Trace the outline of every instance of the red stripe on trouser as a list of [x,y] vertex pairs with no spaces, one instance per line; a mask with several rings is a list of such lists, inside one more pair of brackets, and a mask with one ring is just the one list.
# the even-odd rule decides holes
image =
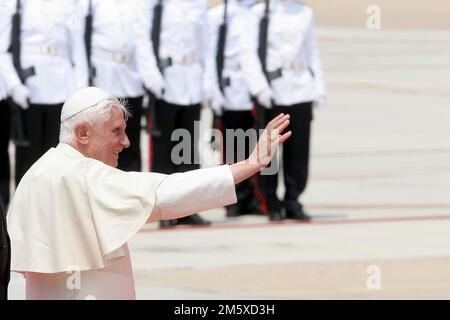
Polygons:
[[251,113],[254,119],[256,119],[257,113],[256,108],[255,104],[251,110]]

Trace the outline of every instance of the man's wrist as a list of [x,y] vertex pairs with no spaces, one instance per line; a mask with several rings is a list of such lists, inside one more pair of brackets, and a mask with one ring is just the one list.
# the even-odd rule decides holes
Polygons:
[[250,157],[249,159],[235,163],[230,166],[231,172],[232,172],[235,184],[237,184],[246,179],[261,171],[263,167],[260,162],[252,161]]

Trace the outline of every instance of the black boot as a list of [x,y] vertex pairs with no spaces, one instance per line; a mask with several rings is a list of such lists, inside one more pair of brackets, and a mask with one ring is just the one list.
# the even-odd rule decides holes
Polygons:
[[282,221],[284,218],[281,212],[282,211],[270,211],[269,216],[269,221]]
[[231,205],[226,207],[226,217],[231,218],[238,217],[240,214],[240,209],[238,205],[237,204],[233,204]]
[[164,228],[173,227],[177,225],[178,221],[177,219],[172,219],[170,220],[160,220],[159,224],[160,228]]
[[255,197],[252,198],[245,202],[241,208],[241,214],[249,214],[260,215],[263,213],[262,212],[259,205],[258,199]]
[[281,202],[277,199],[271,199],[273,200],[269,200],[268,199],[267,206],[269,213],[269,221],[280,221],[284,220],[284,216],[282,213],[282,206]]
[[286,214],[286,218],[289,219],[307,221],[311,220],[311,217],[303,210],[303,206],[300,203],[291,201],[289,202],[285,202],[284,207],[285,205]]
[[189,216],[181,218],[178,219],[178,224],[195,225],[206,226],[211,224],[211,222],[202,218],[201,216],[197,214],[194,214]]

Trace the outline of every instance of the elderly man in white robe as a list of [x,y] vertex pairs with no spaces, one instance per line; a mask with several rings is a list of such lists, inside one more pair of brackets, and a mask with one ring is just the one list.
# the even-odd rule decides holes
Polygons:
[[[289,115],[280,114],[269,123],[248,159],[234,164],[168,175],[142,172],[126,172],[116,169],[120,152],[130,144],[125,131],[128,110],[118,99],[101,89],[93,87],[77,90],[65,103],[62,109],[60,143],[42,156],[29,170],[21,181],[13,197],[8,214],[8,224],[12,248],[11,270],[24,274],[26,281],[26,299],[135,299],[135,288],[129,251],[127,243],[145,223],[178,218],[216,207],[221,207],[236,202],[235,185],[260,171],[267,166],[281,144],[291,136],[291,132],[282,133],[289,124]],[[79,272],[79,283],[69,281],[73,272]]]

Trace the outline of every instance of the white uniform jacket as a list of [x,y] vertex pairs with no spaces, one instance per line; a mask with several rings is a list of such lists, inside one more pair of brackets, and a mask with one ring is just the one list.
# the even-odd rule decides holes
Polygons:
[[6,85],[3,79],[0,74],[0,100],[2,100],[6,99],[7,95],[7,90]]
[[[30,89],[30,102],[37,104],[52,104],[63,103],[75,89],[87,85],[86,55],[83,39],[83,22],[80,7],[76,0],[22,0],[21,47],[21,63],[23,68],[34,67],[36,74],[28,78],[25,84]],[[4,8],[0,23],[5,24],[6,36],[1,37],[2,42],[9,42],[0,44],[1,54],[9,54],[3,49],[9,45],[11,30],[11,18],[16,10],[16,0],[2,0]],[[5,74],[5,78],[9,91],[21,81],[15,72]]]
[[[268,72],[281,71],[281,76],[272,80],[271,85],[274,95],[274,101],[276,105],[287,106],[303,102],[324,100],[326,94],[322,67],[315,32],[313,10],[308,6],[292,0],[271,1],[268,34],[268,44],[266,64]],[[247,19],[249,25],[247,29],[248,41],[244,42],[247,52],[256,52],[258,45],[259,22],[263,15],[265,7],[265,3],[259,3],[251,7],[251,18]],[[249,68],[245,68],[247,78],[250,83],[256,78],[261,78],[262,73]],[[258,83],[265,82],[260,79]]]
[[[165,87],[163,99],[170,103],[181,105],[193,105],[201,102],[203,98],[203,75],[207,36],[207,5],[205,0],[163,0],[163,10],[160,39],[159,58],[164,61],[171,60],[171,65],[164,69],[164,77]],[[140,38],[138,42],[139,49],[138,59],[147,60],[151,49],[150,39],[153,11],[156,0],[138,0],[138,9],[137,27]],[[146,79],[152,77],[150,66],[143,70],[143,79],[147,87]],[[139,65],[145,63],[137,61]]]
[[11,55],[7,53],[8,49],[10,45],[9,22],[5,19],[1,19],[9,12],[8,8],[4,2],[0,6],[0,101],[6,98],[12,94],[12,91],[17,82],[7,83],[6,79],[8,79],[15,76],[15,71]]
[[[6,25],[5,23],[0,21],[0,45],[2,45],[5,47],[0,47],[0,100],[3,100],[7,97],[8,93],[7,87],[4,79],[4,75],[7,71],[8,72],[5,68],[7,63],[8,63],[5,58],[7,58],[5,54],[2,55],[1,52],[7,50],[6,43],[7,45]],[[0,5],[0,18],[4,15],[6,11],[4,6]]]
[[[144,95],[143,84],[139,75],[136,63],[136,35],[134,27],[134,22],[136,18],[136,14],[135,1],[125,0],[92,0],[93,30],[91,45],[91,61],[95,70],[94,85],[106,90],[115,96],[132,98]],[[89,4],[89,0],[82,0],[84,9],[86,14],[88,13]]]
[[15,73],[12,62],[11,56],[7,52],[10,45],[9,24],[8,20],[2,18],[7,16],[10,11],[6,5],[3,1],[0,5],[0,100],[6,99],[10,94],[11,96],[12,87],[7,85],[6,79]]
[[248,10],[248,6],[237,0],[229,0],[227,11],[227,30],[225,44],[224,57],[223,78],[225,83],[223,93],[219,92],[216,59],[219,31],[220,26],[223,22],[225,5],[222,3],[208,10],[208,29],[209,33],[208,40],[208,49],[204,84],[205,90],[205,94],[210,95],[213,99],[215,94],[223,94],[225,99],[223,109],[236,111],[249,110],[253,109],[253,104],[250,98],[250,93],[241,68],[241,35],[245,31],[242,16]]
[[0,73],[0,101],[6,99],[8,94],[7,93],[7,89],[6,84],[1,74],[1,70]]

